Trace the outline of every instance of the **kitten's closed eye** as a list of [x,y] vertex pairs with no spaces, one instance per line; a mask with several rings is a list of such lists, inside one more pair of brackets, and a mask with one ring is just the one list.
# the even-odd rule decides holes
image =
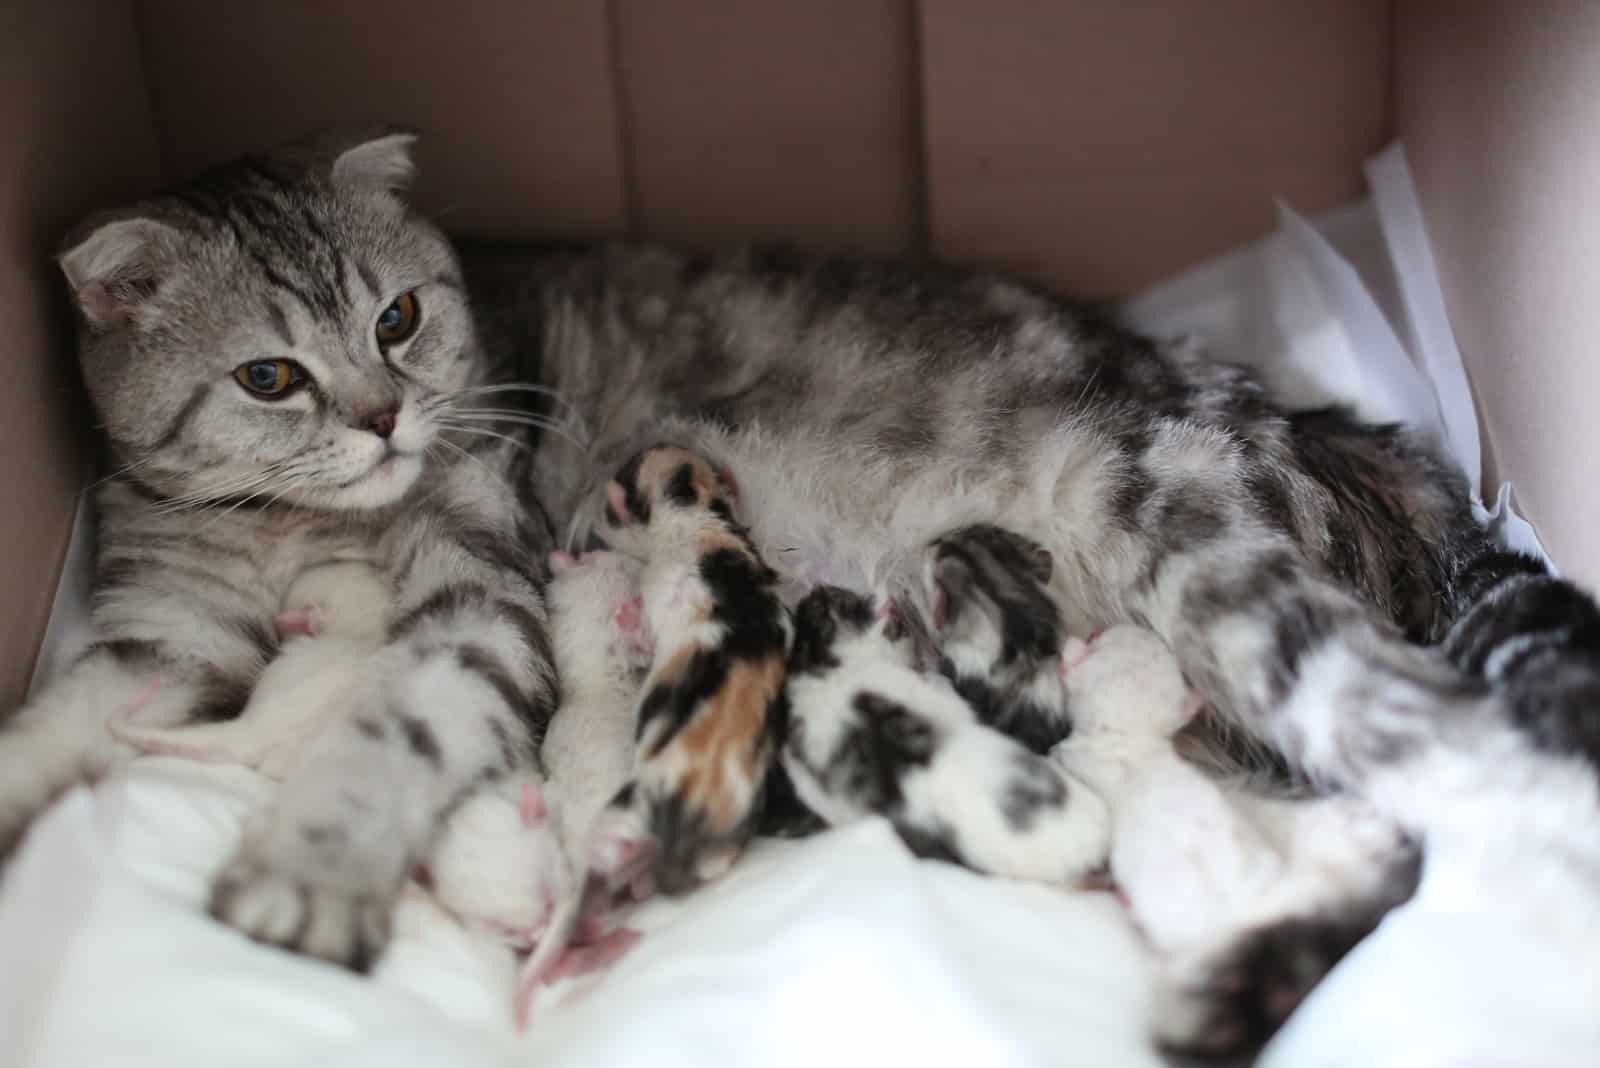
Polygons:
[[298,363],[285,359],[267,359],[253,361],[240,365],[233,373],[234,378],[247,392],[261,399],[280,400],[290,396],[309,380],[309,375]]

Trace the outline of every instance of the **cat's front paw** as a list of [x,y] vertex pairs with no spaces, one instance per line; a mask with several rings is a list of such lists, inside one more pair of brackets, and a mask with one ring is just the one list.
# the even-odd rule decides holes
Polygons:
[[272,864],[247,846],[225,867],[213,884],[209,906],[210,915],[258,942],[365,972],[382,952],[389,938],[394,895],[357,890],[317,880],[313,875]]

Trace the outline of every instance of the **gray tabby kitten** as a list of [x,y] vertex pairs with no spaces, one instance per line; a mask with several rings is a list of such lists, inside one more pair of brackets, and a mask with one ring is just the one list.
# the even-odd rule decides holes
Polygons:
[[[794,590],[823,582],[901,594],[915,587],[921,548],[945,531],[990,521],[1041,543],[1057,561],[1049,583],[1074,634],[1131,619],[1160,633],[1190,680],[1230,723],[1277,748],[1300,775],[1362,794],[1409,828],[1424,830],[1463,796],[1514,781],[1569,818],[1571,849],[1596,851],[1597,774],[1589,707],[1557,702],[1532,725],[1497,696],[1498,681],[1404,640],[1437,641],[1500,569],[1470,514],[1464,481],[1397,430],[1364,426],[1335,411],[1288,414],[1273,406],[1248,372],[1180,347],[1165,351],[1057,298],[987,275],[767,252],[708,258],[649,250],[480,248],[462,252],[478,320],[475,332],[450,248],[431,225],[405,212],[391,192],[409,170],[405,138],[388,137],[308,159],[243,160],[89,230],[62,259],[84,319],[83,368],[122,472],[101,489],[106,529],[97,611],[105,643],[11,725],[0,745],[0,832],[13,836],[53,790],[111,763],[103,717],[159,677],[171,717],[235,709],[273,644],[263,624],[295,569],[337,553],[367,554],[394,582],[401,605],[382,686],[362,695],[350,729],[331,733],[220,878],[213,906],[220,918],[266,941],[359,964],[383,943],[385,907],[443,811],[463,788],[501,768],[530,763],[555,693],[539,584],[549,521],[580,542],[594,529],[599,486],[640,446],[672,440],[732,472],[759,552]],[[532,379],[569,402],[558,435],[540,436],[532,463],[508,444],[465,435],[492,415],[461,413],[485,382]],[[1551,656],[1589,657],[1556,641]]]

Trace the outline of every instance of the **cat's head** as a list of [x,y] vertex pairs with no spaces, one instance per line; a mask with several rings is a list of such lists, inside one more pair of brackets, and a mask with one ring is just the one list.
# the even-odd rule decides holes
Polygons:
[[871,596],[835,586],[822,585],[813,589],[796,606],[794,617],[794,636],[789,659],[789,672],[796,674],[824,674],[839,666],[847,658],[866,658],[885,661],[904,667],[914,667],[915,650],[899,607],[886,595]]
[[170,192],[83,225],[59,258],[79,314],[82,374],[116,460],[137,482],[164,497],[196,505],[245,499],[337,510],[377,509],[398,500],[420,479],[449,395],[475,383],[481,363],[456,258],[442,233],[408,210],[398,195],[412,177],[411,133],[387,132],[365,137],[323,138],[217,168]]
[[935,634],[941,672],[974,704],[1017,712],[1034,706],[1041,710],[1037,718],[1050,720],[1066,701],[1057,658],[1064,638],[1061,616],[1049,589],[1054,563],[1051,553],[1032,539],[996,526],[978,523],[952,531],[931,542],[925,554],[922,593]]

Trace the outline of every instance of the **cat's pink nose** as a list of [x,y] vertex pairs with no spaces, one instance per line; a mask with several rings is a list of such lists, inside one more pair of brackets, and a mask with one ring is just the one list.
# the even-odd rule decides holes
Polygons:
[[367,422],[367,428],[381,439],[387,440],[392,434],[396,425],[397,413],[393,411],[385,411],[374,416]]

